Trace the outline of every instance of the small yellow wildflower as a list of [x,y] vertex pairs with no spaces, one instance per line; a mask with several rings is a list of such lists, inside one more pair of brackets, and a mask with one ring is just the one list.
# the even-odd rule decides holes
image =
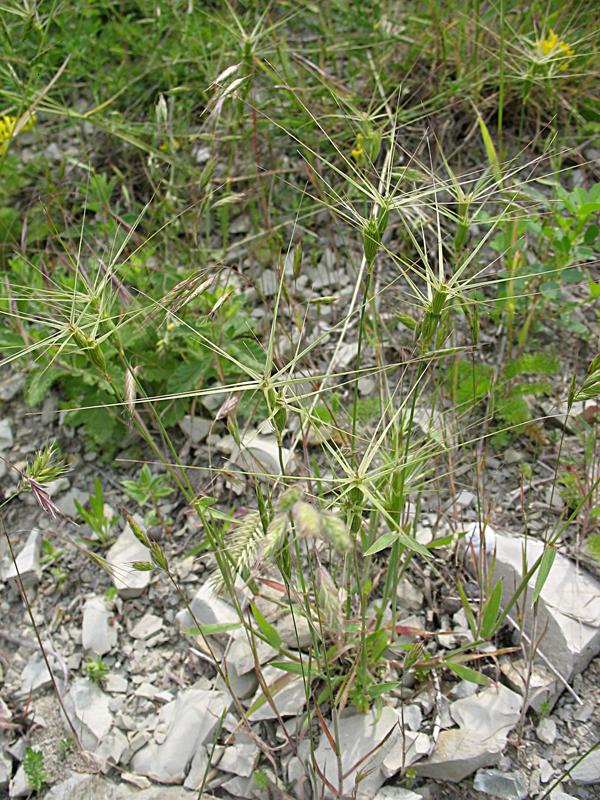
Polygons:
[[[549,35],[536,42],[536,45],[539,55],[544,58],[552,58],[556,57],[571,58],[575,53],[574,49],[565,41],[559,38],[555,31],[550,30]],[[567,65],[563,64],[563,68]]]
[[364,155],[363,141],[364,137],[362,133],[358,131],[356,138],[356,143],[354,148],[351,152],[352,157],[355,161],[359,161]]
[[[9,115],[0,115],[0,153],[2,153],[6,147],[8,142],[13,138],[14,132],[18,121],[16,117]],[[36,115],[32,114],[27,120],[24,125],[20,128],[19,132],[27,130],[36,122]]]

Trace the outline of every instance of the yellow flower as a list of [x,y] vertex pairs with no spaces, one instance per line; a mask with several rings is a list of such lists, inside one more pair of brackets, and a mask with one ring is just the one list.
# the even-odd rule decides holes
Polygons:
[[[552,59],[556,57],[565,58],[571,58],[575,53],[574,49],[565,41],[559,38],[555,31],[550,30],[549,35],[536,42],[537,51],[542,58],[548,58]],[[563,64],[562,68],[566,68],[566,64]]]
[[[13,137],[18,120],[15,116],[7,115],[0,115],[0,154],[6,149],[7,144]],[[36,114],[31,114],[19,132],[27,130],[36,122]]]

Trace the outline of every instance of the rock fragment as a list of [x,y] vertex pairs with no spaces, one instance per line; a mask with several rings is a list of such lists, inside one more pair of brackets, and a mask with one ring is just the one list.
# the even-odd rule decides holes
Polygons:
[[[21,696],[28,696],[39,690],[43,690],[52,686],[52,679],[48,671],[45,659],[40,651],[36,650],[31,656],[21,674],[21,686],[20,688]],[[43,642],[47,659],[54,674],[59,681],[64,677],[63,668],[60,657],[58,655],[47,642]]]
[[157,633],[162,629],[164,623],[162,618],[156,615],[147,612],[134,626],[131,631],[131,635],[134,639],[145,640]]
[[576,783],[582,785],[595,784],[600,783],[600,746],[596,745],[596,748],[591,752],[573,768],[570,774],[571,779]]
[[457,700],[450,705],[450,712],[453,719],[460,725],[459,729],[442,730],[433,755],[428,759],[415,764],[414,769],[418,775],[431,778],[459,782],[477,769],[496,764],[506,744],[508,733],[519,720],[522,699],[519,695],[503,686],[499,686],[486,689],[474,695]]
[[191,602],[190,606],[192,614],[185,608],[176,614],[176,623],[179,630],[183,631],[198,624],[202,625],[240,622],[236,609],[217,595],[207,582],[197,592]]
[[147,549],[135,536],[128,523],[107,554],[107,560],[111,568],[113,583],[122,598],[136,598],[142,594],[150,582],[152,574],[150,571],[141,571],[133,569],[132,564],[139,561],[145,562],[149,561],[149,554]]
[[[358,714],[342,718],[338,722],[339,741],[343,775],[342,786],[339,786],[337,758],[326,735],[322,735],[314,757],[322,773],[343,797],[355,796],[360,800],[371,800],[383,783],[405,765],[409,766],[420,755],[416,752],[427,736],[401,731],[399,715],[395,709],[385,706],[380,714],[371,711],[366,714]],[[334,796],[329,787],[325,785],[324,796],[329,799]]]
[[183,783],[195,755],[199,748],[209,741],[221,717],[229,705],[222,693],[198,689],[189,689],[181,692],[175,701],[163,707],[159,715],[159,720],[168,721],[168,727],[162,743],[151,743],[136,753],[131,762],[132,770],[164,784]]
[[555,721],[545,716],[538,724],[536,730],[536,735],[539,740],[545,744],[552,745],[556,739],[557,735],[557,726]]
[[423,796],[412,791],[399,786],[382,786],[372,800],[422,800]]
[[84,748],[93,752],[108,733],[112,724],[112,715],[109,709],[109,699],[99,686],[88,679],[77,679],[73,684],[64,699],[66,711],[79,734]]
[[[302,677],[288,673],[267,665],[262,671],[263,678],[270,691],[271,696],[280,716],[296,716],[303,709],[306,702],[306,691]],[[266,699],[260,686],[249,705],[254,706],[260,699],[264,702],[249,715],[248,719],[253,722],[277,718],[277,714]]]
[[5,418],[0,421],[0,452],[9,449],[13,444],[13,437],[11,425],[9,418]]
[[[586,667],[590,661],[600,650],[600,582],[561,553],[557,553],[539,598],[536,620],[536,630],[545,632],[538,649],[549,662],[567,681]],[[523,566],[525,560],[528,570],[544,553],[544,544],[540,540],[496,533],[488,527],[485,534],[486,551],[495,553],[494,570],[494,580],[503,579],[503,601],[506,605],[513,596],[524,575]],[[532,613],[530,595],[527,603],[523,604],[524,626],[526,634],[531,633]],[[477,522],[471,530],[471,540],[475,548],[480,535]],[[537,575],[533,574],[530,582],[531,592],[534,587]]]
[[496,769],[480,769],[477,773],[474,780],[474,788],[484,793],[492,796],[501,800],[524,800],[529,796],[527,784],[523,776],[519,771],[506,773]]
[[82,643],[84,650],[93,652],[98,656],[102,656],[113,648],[117,641],[117,629],[111,622],[111,615],[103,597],[95,595],[86,600],[83,610],[82,633]]
[[15,560],[17,564],[7,557],[3,561],[1,567],[1,576],[4,581],[15,580],[19,574],[24,587],[29,587],[35,585],[39,580],[41,574],[40,555],[42,539],[42,535],[39,530],[34,528],[30,533],[23,548],[18,553]]
[[194,444],[198,444],[206,439],[211,429],[213,423],[209,420],[198,417],[192,417],[189,415],[185,415],[179,422],[178,424],[182,431]]

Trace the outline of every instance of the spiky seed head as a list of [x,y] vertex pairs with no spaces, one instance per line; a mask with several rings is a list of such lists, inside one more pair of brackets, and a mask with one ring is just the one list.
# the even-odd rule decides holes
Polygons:
[[344,618],[340,594],[330,574],[325,568],[321,566],[318,571],[317,575],[319,608],[324,618],[325,623],[328,628],[336,632],[342,630]]
[[133,517],[127,515],[127,522],[130,528],[134,535],[146,548],[151,549],[151,543],[147,535],[143,530],[139,524],[135,521]]
[[374,261],[381,244],[381,239],[379,233],[379,227],[376,217],[371,217],[365,224],[363,230],[363,247],[365,259],[369,267]]
[[278,501],[278,509],[283,512],[290,511],[295,503],[300,500],[302,493],[300,489],[296,487],[291,487],[283,492]]
[[297,533],[304,538],[316,538],[320,537],[322,532],[321,525],[321,518],[319,512],[313,506],[303,501],[299,501],[294,504],[292,511],[292,515]]
[[26,475],[29,480],[33,480],[42,485],[45,485],[55,480],[61,475],[68,470],[65,460],[55,442],[51,442],[35,453],[33,464],[27,466],[26,471]]
[[333,514],[323,513],[321,516],[321,525],[324,538],[339,552],[344,553],[348,552],[352,546],[352,540],[348,529],[343,520]]
[[274,516],[267,529],[267,533],[264,541],[263,558],[270,559],[274,557],[282,546],[289,529],[289,518],[287,513],[279,513]]
[[152,541],[150,547],[151,554],[153,561],[158,568],[166,572],[169,572],[168,561],[160,545],[156,541]]

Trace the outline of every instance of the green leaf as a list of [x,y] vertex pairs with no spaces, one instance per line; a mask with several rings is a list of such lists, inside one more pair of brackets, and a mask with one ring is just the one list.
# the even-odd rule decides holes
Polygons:
[[474,615],[461,582],[458,578],[456,583],[460,598],[463,605],[469,628],[474,639],[477,639],[477,627]]
[[545,584],[555,559],[556,553],[555,547],[549,546],[544,550],[537,575],[533,595],[533,603],[537,602]]
[[32,370],[28,374],[24,393],[25,401],[28,406],[33,406],[37,405],[42,401],[54,382],[58,380],[64,373],[60,370],[54,369],[50,367],[37,367]]
[[400,538],[398,531],[390,531],[381,536],[364,552],[364,556],[370,556],[390,547],[392,544]]
[[254,604],[251,604],[251,609],[255,620],[267,643],[276,650],[279,650],[281,646],[281,637],[275,628],[267,621]]
[[275,668],[291,674],[302,676],[315,677],[311,674],[307,664],[303,665],[297,662],[287,661],[281,661],[275,660],[269,662],[269,666],[275,667]]
[[378,684],[375,684],[368,687],[368,695],[372,698],[370,699],[375,699],[385,694],[398,688],[402,684],[397,681],[389,681]]
[[495,631],[503,592],[503,584],[501,579],[496,584],[486,604],[483,615],[480,632],[481,638],[485,639],[489,639]]
[[486,686],[490,686],[490,681],[487,677],[476,671],[459,663],[447,661],[445,665],[462,679],[479,685]]
[[560,369],[559,361],[552,354],[539,352],[537,353],[528,353],[508,363],[503,371],[503,377],[509,380],[524,374],[545,375],[554,375],[558,373]]
[[501,184],[502,180],[502,174],[499,159],[491,136],[488,127],[478,111],[476,111],[480,130],[489,165],[498,184]]
[[592,299],[600,299],[600,283],[595,282],[590,279],[589,283],[590,297]]
[[185,629],[184,633],[191,635],[201,635],[206,636],[215,635],[238,629],[242,626],[242,622],[232,622],[228,623],[222,623],[204,624],[199,626],[195,626]]

